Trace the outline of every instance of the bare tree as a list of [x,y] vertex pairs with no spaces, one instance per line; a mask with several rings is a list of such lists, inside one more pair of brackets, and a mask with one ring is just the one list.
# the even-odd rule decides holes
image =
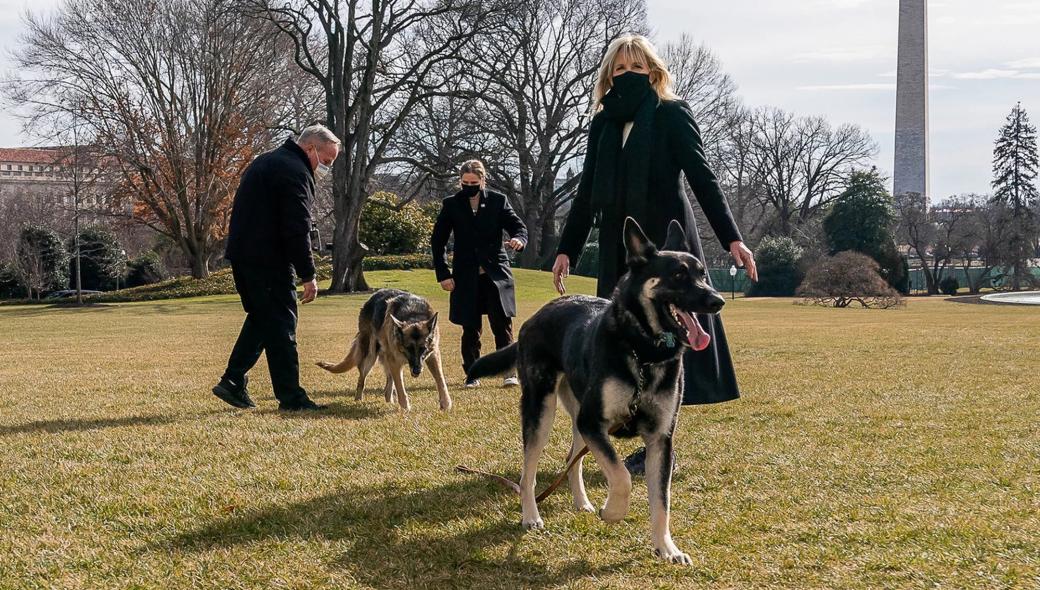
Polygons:
[[189,262],[194,277],[207,276],[210,263],[221,249],[232,197],[243,169],[269,141],[269,129],[280,86],[270,80],[280,60],[272,40],[275,31],[230,9],[225,0],[176,0],[144,3],[127,0],[68,0],[54,18],[31,16],[16,63],[25,71],[35,74],[15,82],[13,99],[32,108],[31,127],[43,120],[68,117],[72,112],[81,115],[86,129],[115,164],[116,179],[122,190],[113,191],[116,197],[133,202],[136,219],[175,241]]
[[737,94],[737,85],[723,69],[721,61],[706,45],[694,43],[693,38],[683,33],[676,42],[666,44],[661,52],[674,79],[676,94],[689,103],[705,143],[705,150],[711,160],[717,160],[727,134],[727,128],[735,123],[734,116],[742,107]]
[[771,217],[769,231],[777,235],[796,237],[801,226],[816,216],[841,194],[852,172],[865,166],[876,151],[876,146],[868,134],[857,125],[845,124],[834,128],[822,117],[796,117],[779,109],[763,108],[752,114],[752,147],[756,166],[760,168],[762,190],[760,197],[762,204],[770,208]]
[[[674,78],[676,93],[690,104],[705,143],[705,153],[723,188],[735,219],[747,242],[757,243],[766,210],[761,203],[762,169],[755,165],[752,119],[737,95],[737,85],[723,69],[721,61],[707,46],[695,44],[691,36],[683,34],[677,42],[665,44],[662,53]],[[713,239],[704,239],[705,257],[710,261],[721,265],[728,259],[728,253],[724,252]],[[703,216],[697,216],[698,230],[702,236],[715,236],[711,226]]]
[[945,207],[949,214],[961,218],[956,225],[956,230],[951,237],[951,247],[955,258],[959,260],[967,280],[969,291],[974,294],[979,292],[983,286],[989,285],[996,276],[994,272],[999,268],[1006,257],[1005,251],[1011,242],[1010,235],[1013,230],[1005,222],[1003,207],[992,204],[992,196],[971,194],[950,199]]
[[390,143],[417,104],[424,98],[443,94],[445,69],[437,67],[456,58],[462,46],[476,33],[491,9],[473,0],[412,0],[404,3],[396,0],[245,0],[251,11],[271,21],[293,42],[295,63],[316,81],[324,92],[326,124],[343,140],[343,153],[334,166],[332,182],[334,205],[333,268],[332,291],[367,290],[361,264],[365,250],[358,237],[360,214],[371,191],[370,183],[385,159]]
[[470,134],[471,143],[459,155],[481,152],[495,185],[505,193],[529,229],[530,245],[521,255],[521,264],[533,265],[547,261],[555,248],[558,212],[572,199],[579,177],[567,171],[577,167],[586,147],[590,102],[597,69],[606,45],[621,33],[645,31],[645,0],[525,0],[513,3],[509,11],[496,15],[482,35],[475,37],[462,53],[467,66],[464,75],[473,78],[473,92],[478,98],[479,108],[469,114],[475,121],[469,128],[483,129],[483,134]]
[[[402,125],[385,158],[386,171],[392,173],[402,204],[425,197],[444,197],[455,189],[458,166],[462,161],[473,158],[489,161],[501,161],[505,156],[501,143],[485,124],[487,112],[478,97],[486,87],[464,70],[460,71],[457,64],[450,64],[455,68],[456,76],[445,76],[444,94],[427,97],[419,101],[412,113]],[[492,186],[498,186],[498,179],[491,178]],[[389,189],[385,184],[379,188]]]

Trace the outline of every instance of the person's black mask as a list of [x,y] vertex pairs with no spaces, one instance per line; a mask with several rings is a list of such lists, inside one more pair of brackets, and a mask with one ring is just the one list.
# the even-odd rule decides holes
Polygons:
[[613,77],[611,90],[623,97],[625,97],[630,94],[636,94],[641,98],[651,87],[649,74],[646,74],[633,71],[629,71]]
[[461,192],[464,197],[471,198],[477,195],[481,187],[478,185],[462,185]]
[[647,95],[653,91],[650,81],[649,75],[631,71],[613,77],[611,88],[601,100],[605,116],[610,119],[621,121],[632,121],[636,110]]

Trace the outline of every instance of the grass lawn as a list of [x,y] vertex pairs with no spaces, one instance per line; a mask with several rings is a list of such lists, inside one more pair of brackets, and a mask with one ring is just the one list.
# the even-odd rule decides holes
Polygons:
[[[257,411],[236,411],[210,395],[244,316],[234,295],[60,310],[40,306],[0,307],[0,588],[669,588],[1036,588],[1040,583],[1040,390],[1040,317],[1035,309],[915,299],[899,310],[832,310],[792,305],[790,300],[737,300],[723,310],[744,398],[718,406],[683,408],[676,439],[680,470],[674,481],[672,529],[677,544],[695,560],[689,569],[658,563],[651,554],[644,482],[636,479],[631,514],[616,526],[573,512],[566,486],[542,508],[546,531],[521,531],[518,499],[490,483],[453,472],[458,463],[517,477],[521,463],[516,390],[500,390],[496,381],[474,391],[460,388],[459,328],[442,321],[442,342],[455,408],[439,413],[433,383],[426,373],[410,388],[413,410],[405,415],[384,402],[378,368],[364,402],[352,399],[356,373],[330,376],[312,363],[343,358],[365,295],[324,297],[302,309],[299,337],[303,384],[331,410],[304,416],[279,414],[263,364],[250,377]],[[446,313],[447,300],[428,271],[369,272],[371,285],[403,287],[429,297]],[[527,317],[552,296],[548,275],[518,270],[520,319]],[[560,468],[570,437],[562,410],[542,469],[542,485]],[[597,505],[605,499],[604,479],[591,459],[586,470],[590,496]],[[570,288],[589,293],[593,282],[572,276]],[[627,454],[636,443],[623,440],[618,449]]]

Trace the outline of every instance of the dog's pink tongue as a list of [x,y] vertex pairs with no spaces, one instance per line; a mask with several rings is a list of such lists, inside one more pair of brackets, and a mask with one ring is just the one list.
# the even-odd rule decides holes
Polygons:
[[701,351],[709,346],[711,339],[710,335],[703,329],[700,323],[692,314],[680,311],[679,316],[688,332],[688,341],[691,348],[696,351]]

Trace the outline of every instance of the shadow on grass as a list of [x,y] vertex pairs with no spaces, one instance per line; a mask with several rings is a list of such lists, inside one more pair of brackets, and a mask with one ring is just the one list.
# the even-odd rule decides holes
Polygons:
[[31,303],[6,304],[0,305],[0,318],[24,318],[35,317],[65,313],[108,312],[117,309],[114,305],[103,303],[86,303],[82,306],[74,304],[62,303],[50,303],[35,302]]
[[60,433],[96,430],[125,427],[163,425],[201,418],[222,412],[212,411],[186,416],[153,415],[120,417],[116,418],[42,420],[7,426],[0,426],[0,437],[10,435],[30,433]]
[[[256,413],[267,415],[272,414],[285,419],[317,420],[324,419],[330,419],[363,420],[382,417],[393,413],[394,408],[390,406],[382,407],[358,402],[347,404],[335,402],[327,404],[326,409],[315,411],[302,411],[294,412],[275,409],[256,410]],[[315,397],[325,394],[319,392]]]
[[[286,539],[315,540],[321,545],[329,541],[349,543],[349,548],[327,566],[345,570],[362,585],[376,588],[453,587],[515,587],[535,588],[556,587],[578,578],[602,575],[629,566],[633,560],[598,566],[583,558],[568,560],[557,566],[521,554],[520,547],[525,534],[512,510],[508,519],[487,516],[500,511],[503,502],[516,503],[512,495],[483,480],[466,479],[429,488],[408,490],[399,485],[350,489],[293,504],[245,513],[178,536],[160,546],[147,548],[165,554],[169,551],[201,552]],[[560,557],[554,555],[552,561],[558,564]]]

